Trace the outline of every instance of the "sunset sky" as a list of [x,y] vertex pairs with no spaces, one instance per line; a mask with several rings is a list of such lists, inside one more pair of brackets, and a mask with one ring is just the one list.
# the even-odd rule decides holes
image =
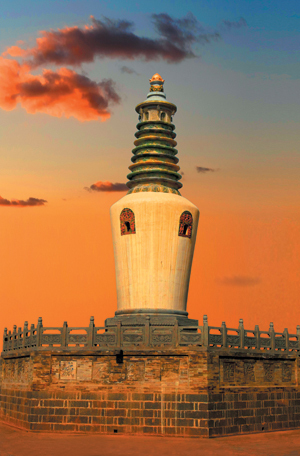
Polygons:
[[113,251],[109,215],[109,207],[125,194],[124,185],[128,173],[137,121],[135,106],[147,97],[150,77],[157,72],[164,78],[167,99],[179,107],[175,120],[183,187],[181,193],[200,208],[200,220],[191,278],[188,306],[189,316],[201,320],[206,313],[209,324],[216,326],[225,321],[228,327],[235,328],[242,317],[248,330],[256,324],[265,331],[272,320],[278,332],[287,327],[292,334],[300,320],[300,165],[299,142],[300,0],[185,0],[154,0],[150,2],[82,0],[10,0],[1,5],[0,26],[0,208],[1,232],[0,279],[0,329],[34,323],[42,315],[44,326],[61,326],[66,319],[70,326],[87,326],[93,314],[97,326],[102,326],[105,318],[113,316],[117,307]]

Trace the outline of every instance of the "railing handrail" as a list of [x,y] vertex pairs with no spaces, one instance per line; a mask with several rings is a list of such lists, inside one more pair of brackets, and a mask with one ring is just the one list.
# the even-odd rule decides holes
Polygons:
[[[207,316],[203,317],[203,325],[193,326],[179,326],[177,319],[174,326],[150,325],[149,320],[136,326],[123,325],[121,320],[114,326],[95,326],[93,317],[91,317],[89,325],[77,327],[69,326],[65,321],[62,327],[44,327],[40,317],[37,325],[28,326],[27,320],[23,329],[15,325],[12,331],[5,328],[3,336],[3,353],[15,352],[19,350],[45,349],[54,347],[73,350],[75,345],[75,349],[105,349],[109,348],[120,349],[124,346],[141,347],[163,346],[172,348],[180,346],[194,346],[213,347],[226,350],[237,349],[272,353],[281,352],[300,351],[300,326],[297,326],[297,334],[290,334],[286,328],[283,332],[275,332],[273,322],[267,331],[261,331],[257,325],[252,329],[244,329],[243,320],[240,320],[238,328],[227,328],[224,321],[221,326],[208,326]],[[122,332],[124,328],[129,329],[139,329],[139,333]],[[220,334],[211,334],[210,330],[217,330]],[[73,331],[85,331],[80,334],[74,334]],[[227,334],[232,330],[237,334]],[[57,331],[49,334],[48,331]],[[269,337],[260,337],[265,334]]]

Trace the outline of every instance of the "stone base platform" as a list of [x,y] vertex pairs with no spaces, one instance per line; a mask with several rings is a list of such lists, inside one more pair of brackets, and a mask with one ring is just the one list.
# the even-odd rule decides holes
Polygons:
[[2,379],[0,391],[0,420],[33,431],[64,431],[181,436],[210,437],[233,434],[289,429],[300,426],[300,390],[298,385],[299,371],[298,358],[293,354],[280,354],[250,353],[223,349],[196,347],[180,347],[175,349],[121,350],[110,350],[102,351],[49,349],[18,352],[14,354],[2,355]]
[[246,330],[241,319],[237,329],[227,328],[224,322],[221,327],[208,326],[207,317],[203,316],[203,325],[196,326],[197,320],[189,320],[186,315],[145,314],[122,314],[106,320],[105,327],[96,327],[92,316],[88,327],[69,327],[65,321],[62,327],[44,327],[40,317],[37,326],[25,324],[23,329],[15,327],[12,332],[4,330],[3,347],[0,369],[0,420],[34,431],[63,431],[207,437],[295,428],[300,426],[300,393],[299,380],[300,326],[295,334],[276,333],[271,322],[269,331],[260,331],[257,325],[254,330]]

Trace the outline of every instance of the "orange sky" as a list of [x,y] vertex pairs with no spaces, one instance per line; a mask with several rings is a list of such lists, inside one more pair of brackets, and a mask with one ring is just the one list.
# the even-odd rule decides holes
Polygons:
[[[25,319],[34,324],[41,315],[45,326],[60,326],[65,319],[72,326],[88,325],[89,317],[94,314],[97,327],[103,324],[105,318],[113,316],[116,309],[116,298],[113,253],[109,216],[109,206],[122,195],[117,193],[89,195],[87,191],[83,198],[72,202],[62,201],[53,206],[37,208],[8,208],[2,211],[2,257],[0,275],[1,305],[1,326],[11,328],[13,324],[22,325]],[[248,330],[259,324],[261,329],[267,330],[270,321],[274,322],[276,330],[281,331],[286,327],[294,333],[296,324],[300,324],[298,301],[299,289],[299,216],[293,208],[284,211],[256,209],[247,210],[230,207],[230,203],[225,201],[223,209],[221,200],[208,202],[187,194],[200,208],[201,214],[191,279],[188,308],[191,317],[201,319],[207,313],[210,325],[220,325],[223,320],[230,327],[237,327],[239,318],[243,318]]]

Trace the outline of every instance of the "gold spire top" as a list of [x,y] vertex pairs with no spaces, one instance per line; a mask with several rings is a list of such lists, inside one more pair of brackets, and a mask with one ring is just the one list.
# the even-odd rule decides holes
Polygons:
[[161,76],[157,73],[156,74],[155,73],[149,81],[150,83],[156,81],[164,83],[166,81],[164,80],[163,80]]

